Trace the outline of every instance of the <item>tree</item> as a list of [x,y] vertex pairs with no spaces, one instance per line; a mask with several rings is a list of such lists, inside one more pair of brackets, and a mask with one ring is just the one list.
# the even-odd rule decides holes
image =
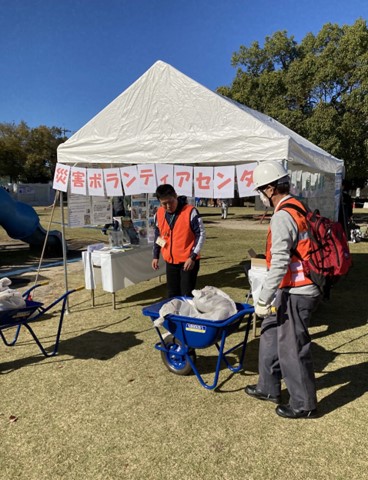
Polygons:
[[316,36],[309,32],[299,44],[285,31],[276,32],[272,37],[266,37],[263,48],[255,41],[250,47],[240,46],[239,51],[233,54],[232,65],[237,68],[237,73],[230,87],[219,87],[218,92],[248,106],[271,116],[335,156],[344,160],[348,179],[356,186],[363,186],[368,177],[368,33],[366,21],[359,18],[352,26],[331,24],[326,24]]
[[22,147],[22,144],[18,135],[17,134],[18,129],[23,131],[25,124],[20,124],[18,128],[12,124],[0,124],[0,177],[8,177],[12,183],[18,180],[23,171],[23,166],[26,159],[26,155]]
[[65,133],[61,128],[41,126],[34,128],[29,128],[25,122],[21,122],[19,125],[3,123],[0,123],[0,177],[9,177],[11,182],[20,181],[27,183],[45,183],[52,180],[57,160],[57,147],[66,140]]

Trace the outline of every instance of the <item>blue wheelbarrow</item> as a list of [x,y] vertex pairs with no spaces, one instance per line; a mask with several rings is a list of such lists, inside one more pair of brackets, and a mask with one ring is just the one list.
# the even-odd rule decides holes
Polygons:
[[[14,346],[18,339],[22,325],[29,331],[29,332],[45,357],[51,357],[57,354],[59,344],[66,304],[68,296],[76,290],[69,290],[49,305],[45,307],[42,302],[37,302],[32,299],[32,291],[41,285],[38,284],[24,292],[22,296],[25,300],[25,306],[19,308],[0,311],[0,336],[6,346]],[[30,324],[41,319],[45,314],[59,303],[61,303],[61,307],[54,346],[52,351],[48,352],[44,347]],[[15,333],[11,341],[7,340],[4,331],[11,328],[16,328]]]
[[[154,327],[161,341],[154,345],[161,353],[161,359],[170,372],[179,375],[188,375],[193,371],[201,385],[207,389],[213,389],[217,386],[221,364],[223,360],[228,369],[235,373],[241,370],[243,364],[249,332],[254,311],[254,306],[247,304],[236,303],[237,313],[223,321],[217,321],[181,316],[173,314],[166,315],[162,326],[169,332],[163,335],[158,327]],[[204,349],[213,345],[217,346],[218,356],[213,383],[211,384],[206,383],[196,367],[196,349]],[[244,320],[246,323],[244,337],[240,343],[225,351],[225,343],[228,336],[237,331]],[[160,317],[159,312],[162,306],[171,299],[167,299],[142,309],[142,313],[153,321]],[[232,366],[227,357],[232,352],[242,346],[239,362],[238,366]],[[175,297],[184,300],[186,297]]]

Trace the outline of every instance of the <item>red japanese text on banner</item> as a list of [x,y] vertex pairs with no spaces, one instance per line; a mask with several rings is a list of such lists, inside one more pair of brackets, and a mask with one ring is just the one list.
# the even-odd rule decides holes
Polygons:
[[87,195],[87,169],[80,167],[71,167],[70,178],[70,189],[71,193],[83,195]]
[[104,180],[103,171],[104,170],[100,169],[91,168],[87,170],[88,190],[88,194],[91,196],[100,196],[104,197],[105,196],[104,185]]
[[236,166],[237,181],[239,194],[239,197],[246,197],[251,196],[258,195],[258,193],[254,191],[253,172],[257,164],[256,162],[252,163],[241,165]]
[[69,191],[68,190],[68,181],[69,183],[70,168],[72,167],[58,163],[57,164],[55,170],[54,178],[53,183],[53,188],[60,191],[65,192]]
[[103,170],[105,188],[107,196],[113,197],[122,196],[123,192],[120,173],[120,168],[111,168]]
[[200,198],[214,198],[213,191],[213,167],[194,167],[194,196]]
[[174,165],[174,189],[178,195],[184,195],[189,197],[193,197],[193,167],[183,166],[178,166]]
[[235,166],[222,166],[220,167],[214,167],[214,198],[234,198],[235,174]]
[[156,172],[157,185],[168,184],[172,185],[172,187],[174,182],[173,171],[173,165],[163,164],[157,164],[156,166],[155,164]]
[[150,164],[146,165],[137,165],[138,173],[138,179],[140,187],[142,193],[155,193],[157,187],[155,167],[154,164]]
[[129,166],[120,168],[121,177],[124,189],[125,195],[134,195],[142,193],[140,187],[138,179],[138,171],[136,166]]

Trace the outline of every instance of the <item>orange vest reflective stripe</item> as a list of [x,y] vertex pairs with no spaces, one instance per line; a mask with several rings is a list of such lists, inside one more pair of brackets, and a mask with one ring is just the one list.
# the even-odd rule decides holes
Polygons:
[[157,214],[157,223],[161,237],[166,241],[165,245],[161,249],[162,256],[166,262],[176,264],[183,263],[190,257],[195,241],[195,236],[190,226],[190,219],[192,211],[194,207],[190,205],[184,205],[178,216],[176,218],[172,230],[166,219],[165,215],[166,211],[163,207],[159,207]]
[[[298,240],[296,250],[297,254],[293,254],[288,268],[287,272],[281,282],[279,288],[290,287],[295,287],[309,285],[313,283],[304,273],[302,260],[306,260],[309,258],[310,244],[308,233],[308,226],[305,217],[295,210],[286,208],[282,210],[286,210],[293,218],[297,225],[298,231]],[[272,262],[271,252],[272,242],[272,236],[270,227],[269,227],[266,246],[266,260],[269,269]],[[293,197],[287,199],[287,203],[291,203],[304,208],[302,204],[295,198]],[[279,204],[281,209],[283,204]],[[279,209],[276,207],[275,212]]]

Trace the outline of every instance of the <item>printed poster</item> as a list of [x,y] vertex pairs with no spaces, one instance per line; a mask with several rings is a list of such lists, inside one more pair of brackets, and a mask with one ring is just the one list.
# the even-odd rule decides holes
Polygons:
[[72,228],[83,227],[93,225],[102,225],[112,222],[112,210],[111,203],[108,198],[98,197],[93,197],[70,193],[68,196],[68,226]]

